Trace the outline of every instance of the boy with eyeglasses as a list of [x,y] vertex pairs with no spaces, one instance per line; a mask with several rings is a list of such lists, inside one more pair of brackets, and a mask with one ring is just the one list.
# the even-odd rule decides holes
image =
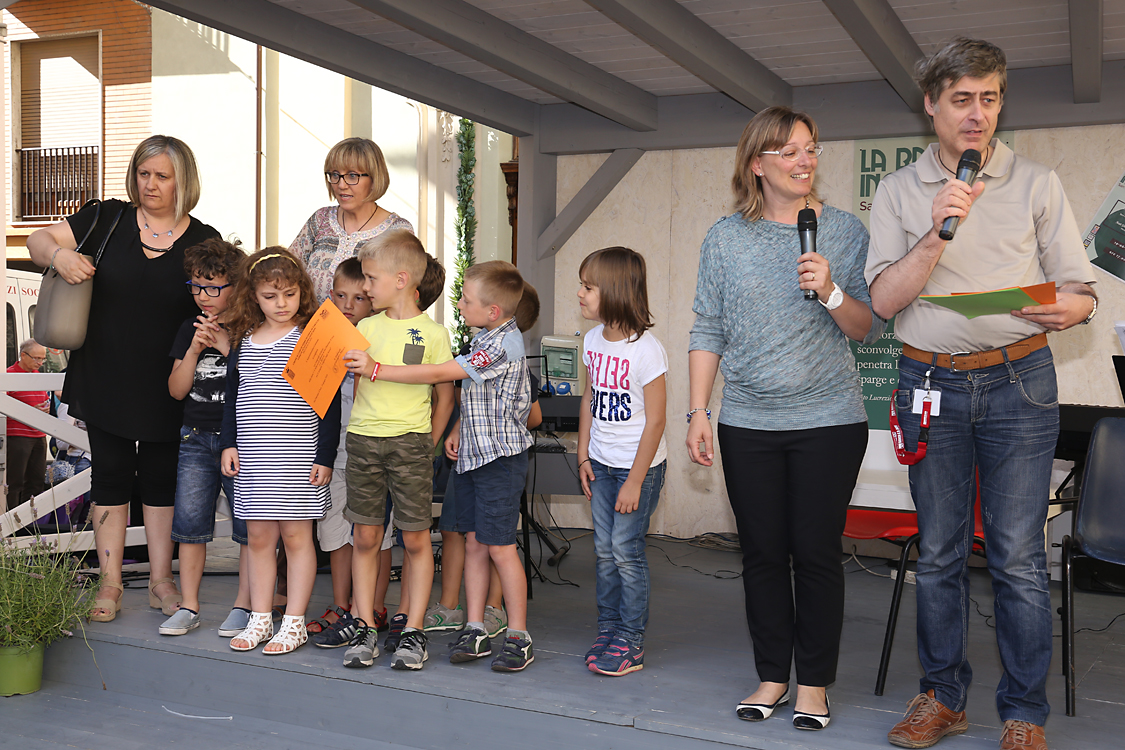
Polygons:
[[[233,480],[221,474],[219,440],[226,390],[226,360],[231,345],[222,324],[243,252],[234,245],[215,237],[185,250],[186,289],[201,310],[201,314],[183,321],[169,354],[175,361],[168,383],[171,396],[185,402],[177,475],[177,485],[171,539],[179,543],[180,582],[183,598],[180,608],[158,628],[161,635],[183,635],[201,625],[199,591],[206,558],[206,546],[213,538],[217,497],[221,488],[228,499],[233,498]],[[240,544],[239,589],[233,609],[217,631],[221,637],[231,637],[243,631],[250,616],[250,599],[246,563],[247,525],[232,515],[232,538]]]

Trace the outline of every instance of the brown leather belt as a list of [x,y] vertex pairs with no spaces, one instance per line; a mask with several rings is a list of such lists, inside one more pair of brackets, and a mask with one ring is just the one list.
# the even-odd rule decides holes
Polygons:
[[[1006,350],[1008,361],[1019,360],[1048,345],[1047,336],[1044,332],[1001,348],[978,352],[958,352],[950,354],[936,353],[936,366],[957,371],[974,370],[1003,364],[1005,360],[1004,354]],[[920,350],[904,342],[902,349],[903,356],[927,364],[934,363],[935,353]]]

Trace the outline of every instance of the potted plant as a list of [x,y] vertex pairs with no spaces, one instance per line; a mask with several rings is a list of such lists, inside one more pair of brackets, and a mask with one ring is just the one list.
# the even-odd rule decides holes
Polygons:
[[65,636],[73,635],[71,629],[80,626],[93,608],[93,598],[88,596],[80,573],[81,561],[55,544],[37,536],[27,546],[19,546],[16,541],[25,542],[27,537],[0,537],[0,697],[35,692],[41,687],[44,651],[47,645]]

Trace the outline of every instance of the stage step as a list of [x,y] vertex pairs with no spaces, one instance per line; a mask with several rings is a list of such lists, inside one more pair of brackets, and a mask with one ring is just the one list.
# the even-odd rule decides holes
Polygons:
[[[492,673],[485,662],[458,667],[442,663],[443,669],[478,672],[482,680],[462,679],[440,688],[422,678],[437,665],[428,664],[422,673],[393,671],[383,656],[371,670],[345,670],[336,657],[326,664],[326,651],[306,646],[291,656],[269,657],[259,651],[243,654],[184,649],[186,638],[140,641],[121,636],[102,638],[100,633],[89,633],[93,657],[80,637],[56,643],[48,651],[45,681],[66,696],[94,696],[128,706],[133,701],[155,701],[181,713],[211,716],[236,716],[238,726],[243,722],[274,722],[286,731],[291,727],[364,739],[376,738],[393,746],[448,749],[451,738],[479,738],[493,748],[527,749],[530,737],[537,747],[706,748],[717,743],[756,748],[789,747],[788,743],[749,742],[747,737],[685,725],[661,711],[643,711],[638,715],[578,708],[551,694],[526,695],[519,683],[529,675]],[[434,642],[434,659],[444,657],[444,643]],[[548,669],[546,655],[529,669]],[[169,714],[166,723],[181,723],[187,720]],[[192,720],[191,729],[197,723],[224,724],[215,720]],[[567,667],[573,666],[573,656],[566,655]],[[342,649],[328,652],[342,658]],[[508,683],[497,690],[496,680]]]

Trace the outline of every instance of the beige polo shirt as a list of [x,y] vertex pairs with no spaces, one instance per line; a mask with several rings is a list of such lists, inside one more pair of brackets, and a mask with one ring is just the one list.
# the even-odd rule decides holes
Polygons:
[[[941,295],[1031,285],[1047,281],[1095,283],[1079,230],[1057,174],[1045,166],[1015,154],[997,139],[992,139],[993,155],[978,177],[986,186],[957,230],[923,288],[922,295]],[[937,160],[937,144],[932,144],[915,163],[883,177],[873,203],[870,225],[871,242],[864,274],[869,285],[888,266],[905,256],[932,227],[932,201],[949,177]],[[1006,314],[982,316],[972,319],[937,305],[917,299],[896,315],[895,337],[920,349],[944,353],[986,350],[1004,346],[1046,330],[1041,326]]]

